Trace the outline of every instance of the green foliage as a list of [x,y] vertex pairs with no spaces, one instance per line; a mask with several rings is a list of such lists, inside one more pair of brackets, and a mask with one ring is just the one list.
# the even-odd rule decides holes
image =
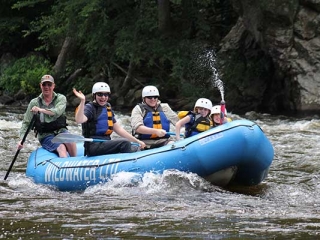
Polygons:
[[81,91],[85,94],[88,94],[92,92],[92,87],[95,82],[91,79],[85,76],[86,77],[79,77],[78,81],[71,87]]
[[[18,54],[21,56],[26,54],[31,51],[36,46],[38,42],[36,38],[36,35],[26,34],[29,30],[31,22],[35,20],[39,15],[47,12],[47,3],[43,3],[43,0],[26,1],[6,0],[1,0],[0,17],[0,54],[9,52],[15,55]],[[40,3],[35,7],[34,7],[36,3]],[[28,8],[24,6],[31,6]]]
[[[117,77],[125,75],[113,63],[127,71],[130,62],[134,67],[134,77],[140,79],[147,79],[146,84],[151,81],[155,84],[162,85],[188,96],[209,95],[211,90],[210,71],[204,69],[196,60],[199,56],[199,47],[193,46],[210,46],[223,37],[219,32],[222,25],[220,21],[221,17],[218,12],[225,1],[209,0],[196,0],[192,1],[170,0],[170,8],[168,14],[170,18],[170,26],[166,32],[159,31],[159,7],[160,1],[151,1],[145,0],[141,1],[123,0],[110,1],[100,0],[48,0],[22,0],[18,1],[8,0],[6,7],[14,5],[9,12],[17,18],[21,12],[25,23],[15,26],[12,21],[8,26],[15,30],[23,29],[19,34],[24,33],[24,38],[37,37],[36,45],[33,50],[38,50],[50,56],[54,62],[66,37],[73,39],[73,51],[69,53],[68,60],[63,72],[60,77],[67,78],[77,69],[84,69],[85,75],[78,78],[78,83],[74,84],[82,88],[88,84],[89,79],[101,73],[105,69],[110,70],[110,76]],[[17,83],[10,86],[7,82],[2,85],[11,91]],[[28,89],[27,84],[23,83],[23,88]],[[212,40],[214,34],[219,36]]]
[[13,93],[17,92],[21,89],[27,93],[31,95],[35,95],[39,93],[39,83],[42,75],[46,74],[51,71],[52,67],[49,62],[49,61],[43,58],[36,55],[31,55],[24,58],[19,59],[7,67],[3,70],[0,76],[0,87],[4,89],[7,93]]

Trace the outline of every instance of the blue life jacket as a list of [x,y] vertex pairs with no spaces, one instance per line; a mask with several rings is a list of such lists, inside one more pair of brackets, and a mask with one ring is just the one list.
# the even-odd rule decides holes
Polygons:
[[[143,103],[139,105],[143,113],[145,111],[144,117],[143,118],[143,122],[146,127],[154,128],[158,129],[162,129],[169,133],[170,129],[170,122],[164,113],[162,108],[160,104],[157,108],[157,109],[152,108],[146,104]],[[138,134],[137,138],[140,139],[159,139],[168,138],[171,136],[167,134],[165,136],[161,137],[159,137],[155,134]]]
[[110,135],[112,134],[113,130],[113,124],[114,114],[112,110],[111,106],[108,102],[105,107],[99,105],[99,104],[93,102],[89,102],[85,105],[91,107],[93,111],[93,118],[86,122],[82,124],[82,132],[83,136],[87,138],[89,137],[102,136],[107,136],[110,140]]
[[191,118],[190,122],[185,125],[185,138],[193,136],[197,134],[205,131],[209,129],[212,125],[212,123],[209,117],[203,117],[199,114],[193,113],[195,112],[189,112],[191,113],[186,116],[189,116]]

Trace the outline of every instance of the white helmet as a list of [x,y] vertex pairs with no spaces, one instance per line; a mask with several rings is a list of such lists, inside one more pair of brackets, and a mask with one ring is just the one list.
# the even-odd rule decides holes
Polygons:
[[[216,114],[220,114],[221,112],[221,106],[220,105],[216,105],[212,107],[210,115],[211,118],[211,115]],[[227,116],[227,111],[225,108],[225,116]]]
[[212,107],[211,111],[211,115],[214,114],[220,114],[221,110],[221,106],[220,105],[216,105]]
[[94,84],[92,88],[92,94],[94,94],[98,92],[106,92],[110,93],[111,92],[110,89],[109,85],[107,83],[103,82],[98,82]]
[[196,103],[194,108],[198,107],[202,107],[207,109],[211,111],[212,107],[212,103],[209,99],[203,98],[199,98],[196,102]]
[[157,96],[159,97],[160,95],[158,89],[154,86],[150,86],[152,85],[148,86],[147,86],[143,88],[142,93],[142,98],[149,96]]

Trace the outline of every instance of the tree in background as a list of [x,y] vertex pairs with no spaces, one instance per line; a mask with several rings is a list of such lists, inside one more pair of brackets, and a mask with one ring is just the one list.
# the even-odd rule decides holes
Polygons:
[[[221,17],[223,4],[216,0],[197,0],[193,1],[171,0],[160,0],[156,1],[142,0],[138,1],[126,0],[109,1],[99,0],[60,0],[52,1],[31,0],[13,1],[5,1],[5,6],[10,9],[9,13],[15,16],[21,15],[25,23],[20,25],[17,31],[21,34],[15,42],[32,39],[36,36],[36,39],[27,51],[37,50],[52,61],[54,75],[62,89],[66,90],[73,86],[89,91],[93,81],[105,79],[118,94],[119,98],[148,84],[160,85],[165,98],[176,98],[182,95],[189,97],[191,102],[200,95],[205,96],[213,95],[210,89],[210,76],[197,76],[196,71],[190,72],[190,65],[197,63],[193,59],[206,49],[213,49],[222,37],[226,27],[221,24],[225,19]],[[200,69],[204,66],[191,66],[195,69]],[[130,103],[131,95],[125,102]],[[5,44],[0,45],[7,50]],[[10,25],[14,26],[13,20]]]

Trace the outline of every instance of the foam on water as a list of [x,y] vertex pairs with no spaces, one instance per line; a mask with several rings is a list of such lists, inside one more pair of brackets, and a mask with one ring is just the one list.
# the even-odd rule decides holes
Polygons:
[[21,125],[21,122],[12,121],[8,121],[6,120],[0,119],[0,130],[16,129],[20,129]]

